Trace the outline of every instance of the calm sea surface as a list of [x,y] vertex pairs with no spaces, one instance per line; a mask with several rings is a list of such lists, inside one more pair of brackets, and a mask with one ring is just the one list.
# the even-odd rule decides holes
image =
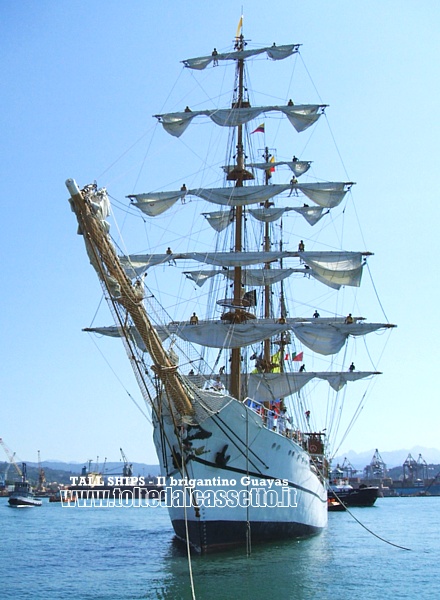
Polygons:
[[[440,598],[440,497],[417,498],[379,499],[375,507],[350,510],[364,526],[359,525],[349,513],[329,513],[329,528],[322,534],[309,540],[255,547],[250,558],[241,551],[205,557],[193,556],[191,562],[197,600],[321,599],[379,599],[386,596],[409,599]],[[191,599],[188,563],[186,556],[175,543],[166,508],[66,508],[45,500],[41,508],[11,509],[4,498],[0,498],[0,599],[72,599],[116,600],[135,599]],[[387,544],[368,532],[365,527],[386,540],[411,549],[406,551]]]

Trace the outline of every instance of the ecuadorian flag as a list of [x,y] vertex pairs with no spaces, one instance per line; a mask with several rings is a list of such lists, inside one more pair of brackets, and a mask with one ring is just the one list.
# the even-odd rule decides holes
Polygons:
[[263,123],[259,125],[255,130],[250,133],[252,134],[257,132],[264,133],[265,131],[265,127],[264,123]]

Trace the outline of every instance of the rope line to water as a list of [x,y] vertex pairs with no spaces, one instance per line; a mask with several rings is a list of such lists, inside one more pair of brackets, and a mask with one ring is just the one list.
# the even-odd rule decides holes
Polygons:
[[[192,599],[196,600],[195,590],[193,577],[191,555],[189,536],[188,521],[187,509],[186,500],[186,488],[187,487],[183,486],[184,490],[184,515],[186,538],[186,544],[188,564],[189,573]],[[183,447],[181,442],[180,446],[182,461],[182,473],[184,477],[188,474],[186,470],[186,464],[185,466]],[[190,496],[191,498],[191,491]]]
[[354,515],[348,508],[344,503],[342,499],[340,499],[336,492],[332,491],[332,492],[340,504],[344,505],[346,510],[355,521],[368,532],[375,537],[383,542],[400,549],[407,551],[412,551],[412,549],[396,544],[385,539],[380,536],[374,532],[366,526],[358,519]]

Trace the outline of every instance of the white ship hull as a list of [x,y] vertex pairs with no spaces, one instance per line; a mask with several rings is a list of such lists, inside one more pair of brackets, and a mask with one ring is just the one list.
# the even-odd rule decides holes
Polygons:
[[177,537],[185,541],[187,529],[191,545],[199,552],[207,552],[245,545],[250,537],[251,544],[267,541],[305,537],[319,532],[327,525],[327,491],[322,479],[318,475],[309,455],[291,438],[266,428],[260,416],[233,398],[216,414],[207,418],[202,424],[181,429],[177,436],[168,414],[162,417],[163,432],[156,418],[154,438],[167,492],[167,504],[171,520]]

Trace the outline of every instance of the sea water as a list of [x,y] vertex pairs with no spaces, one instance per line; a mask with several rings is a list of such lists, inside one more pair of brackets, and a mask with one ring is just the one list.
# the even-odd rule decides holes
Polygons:
[[286,542],[253,547],[249,557],[243,549],[215,555],[187,557],[185,550],[175,541],[166,508],[140,507],[113,508],[67,507],[44,500],[42,507],[19,509],[9,508],[6,498],[0,498],[0,600],[43,599],[108,600],[157,599],[178,600],[192,598],[190,569],[192,574],[194,595],[199,600],[317,599],[321,600],[358,599],[376,600],[386,596],[398,599],[440,598],[440,497],[379,498],[374,507],[350,509],[350,513],[329,513],[329,526],[322,534],[306,540]]

